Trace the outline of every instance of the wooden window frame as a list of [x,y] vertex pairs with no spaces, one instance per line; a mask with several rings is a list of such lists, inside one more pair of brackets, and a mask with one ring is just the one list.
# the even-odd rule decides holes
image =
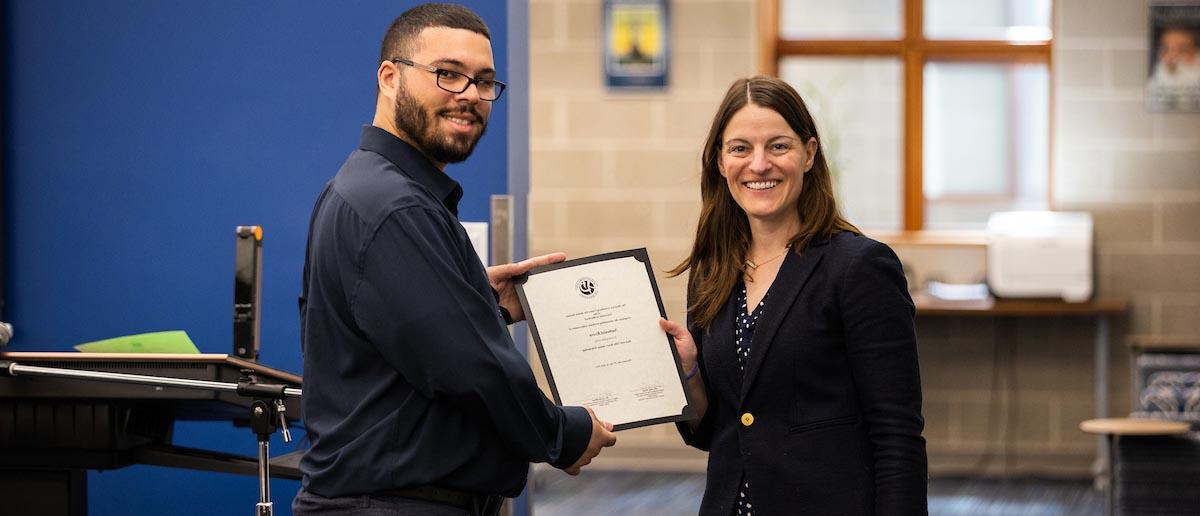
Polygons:
[[[903,0],[903,33],[899,39],[814,39],[796,40],[782,39],[779,34],[779,0],[759,0],[760,72],[769,75],[777,75],[779,59],[790,56],[894,57],[901,61],[904,105],[903,114],[903,231],[924,231],[925,199],[923,189],[923,123],[924,65],[931,61],[955,61],[1045,64],[1052,75],[1051,61],[1053,40],[1026,42],[998,40],[969,40],[927,39],[924,33],[924,0]],[[1049,145],[1048,165],[1047,206],[1052,198],[1052,145]],[[1053,112],[1048,114],[1049,134],[1053,134]],[[1052,80],[1049,88],[1050,104],[1053,107],[1054,89]]]

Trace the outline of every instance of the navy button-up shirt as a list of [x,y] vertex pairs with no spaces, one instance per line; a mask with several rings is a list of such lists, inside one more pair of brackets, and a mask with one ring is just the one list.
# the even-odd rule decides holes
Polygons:
[[479,493],[515,496],[524,488],[529,462],[549,462],[561,468],[575,463],[591,436],[591,418],[582,407],[556,407],[539,389],[528,364],[512,342],[483,267],[456,215],[463,189],[410,145],[379,127],[364,127],[360,144],[321,193],[312,213],[300,303],[301,337],[304,356],[304,419],[311,445],[300,464],[305,489],[328,498],[409,486],[433,485]]

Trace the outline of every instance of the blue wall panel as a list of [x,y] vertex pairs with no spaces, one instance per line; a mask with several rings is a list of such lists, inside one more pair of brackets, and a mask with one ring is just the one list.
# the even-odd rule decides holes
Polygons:
[[[5,171],[6,315],[18,333],[9,350],[69,350],[72,344],[125,334],[184,328],[203,352],[224,353],[230,351],[234,226],[255,223],[265,227],[261,362],[292,372],[301,371],[296,304],[309,211],[320,189],[356,144],[361,126],[372,119],[379,40],[393,17],[417,2],[376,0],[347,2],[42,0],[5,2]],[[257,481],[248,477],[140,466],[88,475],[91,514],[249,514],[257,497]],[[470,160],[447,169],[467,190],[462,209],[463,220],[486,220],[489,194],[505,192],[507,106],[501,100],[494,109],[489,131]],[[178,424],[176,444],[254,455],[255,443],[250,431],[216,423]],[[465,2],[483,16],[493,31],[493,48],[501,78],[506,78],[506,3],[478,0]],[[285,514],[299,483],[273,483],[278,514]],[[288,451],[276,439],[274,453]]]

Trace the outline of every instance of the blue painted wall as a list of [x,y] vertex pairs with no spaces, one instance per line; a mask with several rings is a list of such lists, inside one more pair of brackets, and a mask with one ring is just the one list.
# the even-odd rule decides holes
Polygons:
[[[185,329],[203,352],[224,353],[230,351],[234,226],[255,223],[265,227],[261,362],[292,372],[301,371],[296,304],[309,211],[318,192],[357,143],[360,127],[372,119],[379,40],[394,16],[418,2],[370,0],[352,2],[5,0],[3,26],[5,45],[4,147],[5,315],[18,331],[10,350],[70,350],[71,344],[125,334],[170,329]],[[249,477],[141,466],[88,475],[92,515],[141,514],[249,514],[258,497],[256,480]],[[447,169],[467,189],[462,209],[463,220],[487,220],[488,195],[507,191],[507,105],[502,99],[493,112],[489,131],[469,161]],[[176,444],[254,455],[256,443],[249,431],[218,423],[178,424]],[[507,67],[506,2],[464,1],[483,16],[493,31],[493,49],[502,78]],[[275,481],[272,488],[278,514],[285,514],[299,483]],[[290,451],[276,439],[272,452]]]

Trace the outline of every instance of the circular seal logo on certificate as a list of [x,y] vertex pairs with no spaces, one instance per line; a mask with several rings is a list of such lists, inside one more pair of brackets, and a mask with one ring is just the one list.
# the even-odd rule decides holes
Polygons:
[[592,278],[584,277],[577,281],[576,286],[576,290],[582,297],[591,298],[595,296],[597,290],[595,282]]

